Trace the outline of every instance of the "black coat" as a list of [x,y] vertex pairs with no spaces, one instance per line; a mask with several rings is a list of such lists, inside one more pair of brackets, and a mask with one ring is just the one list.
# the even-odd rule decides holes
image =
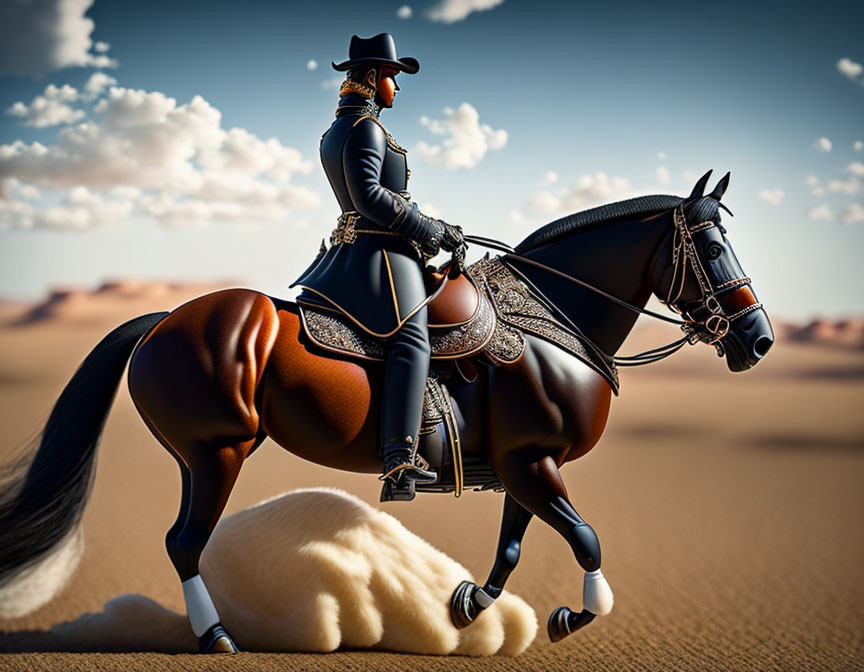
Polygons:
[[389,134],[378,119],[375,108],[366,105],[364,100],[342,98],[335,121],[321,139],[320,153],[323,166],[343,213],[356,213],[354,229],[381,232],[376,234],[358,233],[352,243],[331,240],[331,247],[292,284],[326,299],[368,332],[383,337],[394,334],[407,319],[424,305],[428,297],[423,277],[425,258],[410,234],[426,233],[439,224],[421,213],[406,190],[408,175],[406,152]]

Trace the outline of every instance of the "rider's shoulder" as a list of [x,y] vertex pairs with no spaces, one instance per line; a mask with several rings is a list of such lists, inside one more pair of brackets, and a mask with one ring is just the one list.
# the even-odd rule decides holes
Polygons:
[[351,131],[353,135],[355,133],[364,137],[386,139],[388,132],[379,119],[373,115],[364,115],[353,121]]

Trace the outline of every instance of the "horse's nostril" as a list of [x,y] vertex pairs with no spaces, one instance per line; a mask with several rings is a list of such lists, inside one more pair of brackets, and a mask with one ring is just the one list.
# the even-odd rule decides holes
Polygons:
[[773,338],[766,336],[760,336],[756,341],[753,347],[753,351],[756,356],[761,358],[769,351],[773,344]]

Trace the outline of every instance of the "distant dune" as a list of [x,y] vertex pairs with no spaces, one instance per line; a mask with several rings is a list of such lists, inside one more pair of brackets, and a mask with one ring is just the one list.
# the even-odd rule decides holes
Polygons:
[[60,288],[53,290],[46,299],[30,304],[0,302],[0,318],[8,324],[22,325],[46,322],[55,322],[67,325],[101,325],[136,315],[157,310],[170,310],[197,296],[228,287],[249,286],[241,280],[229,279],[212,283],[142,282],[127,280],[121,280],[106,282],[96,289]]
[[774,327],[784,339],[793,342],[817,344],[859,349],[864,349],[864,319],[858,318],[836,321],[814,320],[804,326],[788,323],[781,323]]

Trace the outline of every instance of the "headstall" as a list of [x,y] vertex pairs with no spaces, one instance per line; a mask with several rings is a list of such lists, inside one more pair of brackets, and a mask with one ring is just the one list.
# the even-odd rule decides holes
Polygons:
[[[688,341],[692,344],[701,341],[714,346],[721,357],[725,352],[721,341],[728,333],[732,322],[762,306],[758,303],[751,303],[729,315],[718,295],[727,295],[751,283],[751,278],[744,276],[733,278],[713,287],[692,237],[717,226],[715,222],[707,220],[688,227],[682,204],[673,210],[674,232],[672,246],[672,278],[665,303],[684,318],[682,328],[687,334]],[[695,307],[683,309],[676,304],[681,299],[686,279],[686,268],[688,263],[699,286],[701,295]]]

